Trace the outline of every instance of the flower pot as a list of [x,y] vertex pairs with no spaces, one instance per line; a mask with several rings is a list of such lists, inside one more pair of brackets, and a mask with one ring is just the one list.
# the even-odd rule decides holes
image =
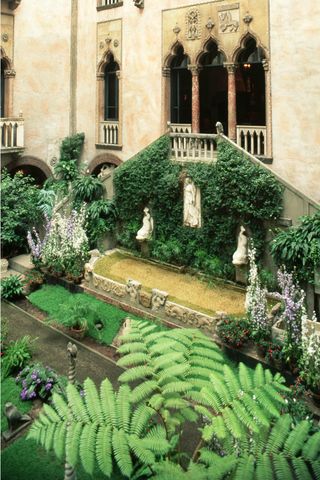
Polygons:
[[77,340],[82,340],[85,336],[86,332],[86,328],[80,329],[76,329],[72,328],[69,330],[70,336]]

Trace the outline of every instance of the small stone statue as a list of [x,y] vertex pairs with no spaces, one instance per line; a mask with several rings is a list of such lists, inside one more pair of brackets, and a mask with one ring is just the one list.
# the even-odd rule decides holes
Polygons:
[[195,186],[190,177],[187,177],[185,181],[184,192],[184,225],[189,227],[196,228],[200,227],[200,212],[198,204],[199,202],[197,198],[197,194],[199,195]]
[[238,237],[238,240],[237,249],[233,255],[233,258],[232,263],[237,266],[238,265],[244,265],[248,264],[248,236],[246,235],[246,231],[244,227],[242,226],[241,225],[240,230]]
[[216,130],[218,135],[220,135],[224,134],[224,129],[222,123],[218,121],[217,123],[216,121]]
[[150,211],[148,207],[144,207],[144,215],[142,228],[137,232],[136,239],[141,241],[146,240],[150,240],[152,236],[153,230],[153,219],[151,216]]
[[31,418],[28,414],[23,414],[18,410],[16,406],[9,402],[5,404],[4,411],[6,417],[8,422],[8,430],[2,434],[3,437],[6,441],[13,437],[27,425],[31,422]]

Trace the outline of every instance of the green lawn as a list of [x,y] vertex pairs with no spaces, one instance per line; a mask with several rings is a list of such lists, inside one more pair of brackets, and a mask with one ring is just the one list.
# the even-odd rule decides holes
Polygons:
[[[28,296],[29,301],[37,307],[46,312],[50,318],[59,323],[59,319],[65,314],[65,310],[79,299],[85,304],[92,308],[94,313],[88,317],[89,335],[102,343],[109,345],[117,334],[125,318],[129,316],[133,318],[139,319],[139,317],[129,314],[118,308],[109,304],[103,302],[85,293],[72,293],[63,287],[55,285],[45,285],[41,288]],[[106,326],[103,330],[99,332],[94,325],[94,321],[97,317],[102,319]]]
[[21,385],[17,385],[13,377],[9,377],[1,382],[1,432],[7,430],[7,422],[6,418],[4,414],[4,407],[7,402],[13,403],[18,409],[22,413],[28,413],[32,406],[32,401],[23,401],[20,399]]

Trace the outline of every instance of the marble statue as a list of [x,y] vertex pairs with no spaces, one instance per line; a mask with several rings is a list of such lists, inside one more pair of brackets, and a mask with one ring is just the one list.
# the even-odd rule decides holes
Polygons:
[[150,211],[148,207],[144,207],[144,215],[142,228],[137,232],[136,239],[141,241],[144,240],[150,240],[152,236],[153,230],[153,219],[151,216]]
[[244,227],[242,226],[241,225],[240,230],[238,237],[237,249],[233,255],[233,258],[232,263],[235,265],[244,265],[248,264],[248,236],[246,235],[246,231]]
[[194,228],[199,228],[201,225],[200,202],[200,190],[195,186],[190,177],[187,177],[185,181],[184,192],[184,225]]

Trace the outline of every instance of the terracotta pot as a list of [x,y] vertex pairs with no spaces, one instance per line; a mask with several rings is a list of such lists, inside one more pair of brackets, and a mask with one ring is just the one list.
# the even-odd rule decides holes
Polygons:
[[86,332],[86,328],[80,329],[75,329],[71,328],[69,331],[70,335],[71,336],[77,340],[82,340],[85,336]]

